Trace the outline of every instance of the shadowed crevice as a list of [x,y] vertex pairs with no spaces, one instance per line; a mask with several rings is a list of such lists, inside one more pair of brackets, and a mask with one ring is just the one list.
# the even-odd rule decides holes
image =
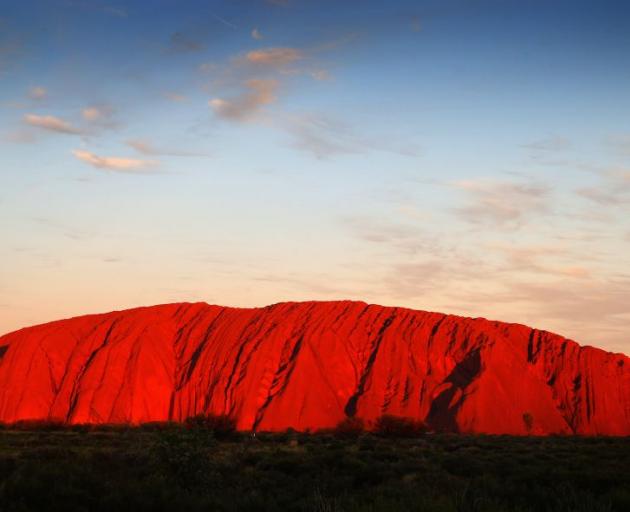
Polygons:
[[[457,413],[463,402],[464,394],[465,389],[478,377],[482,367],[479,348],[470,353],[459,363],[455,366],[444,382],[450,384],[450,387],[442,392],[432,401],[429,413],[427,417],[427,424],[436,431],[459,432],[456,417]],[[459,391],[460,396],[455,403],[451,403]]]
[[364,393],[366,384],[377,356],[385,332],[393,321],[396,315],[395,309],[393,314],[385,320],[378,333],[371,353],[369,357],[364,371],[359,381],[359,384],[355,393],[351,396],[346,405],[344,411],[347,417],[353,417],[356,413],[357,404],[359,399]]

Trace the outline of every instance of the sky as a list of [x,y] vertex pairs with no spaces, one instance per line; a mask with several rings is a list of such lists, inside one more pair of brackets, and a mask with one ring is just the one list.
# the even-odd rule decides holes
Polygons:
[[159,303],[194,301],[248,307],[293,300],[345,299],[523,323],[612,351],[630,353],[630,4],[621,1],[491,0],[390,1],[226,0],[218,1],[0,0],[0,333],[60,318]]

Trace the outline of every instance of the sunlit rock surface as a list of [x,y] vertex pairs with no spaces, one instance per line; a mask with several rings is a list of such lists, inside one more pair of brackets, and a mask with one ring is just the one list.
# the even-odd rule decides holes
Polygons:
[[630,360],[626,356],[580,345],[557,335],[519,325],[354,302],[293,302],[252,309],[228,308],[201,303],[163,305],[68,319],[23,329],[0,338],[0,422],[28,419],[52,420],[73,423],[108,423],[180,420],[199,413],[231,414],[241,430],[319,429],[333,427],[346,416],[358,416],[368,422],[386,413],[423,420],[433,429],[460,432],[508,434],[547,434],[562,433],[630,435]]

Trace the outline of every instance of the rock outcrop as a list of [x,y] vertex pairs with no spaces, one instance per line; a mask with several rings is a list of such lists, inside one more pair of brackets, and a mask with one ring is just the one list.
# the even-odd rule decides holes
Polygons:
[[287,429],[310,430],[333,427],[348,415],[371,421],[386,413],[425,421],[431,428],[458,432],[509,434],[549,434],[560,433],[630,435],[630,358],[577,344],[554,334],[519,325],[347,301],[327,302],[283,303],[263,308],[239,309],[201,303],[164,305],[74,318],[28,328],[0,337],[0,421],[7,423],[28,419],[61,421],[69,423],[109,423],[181,420],[198,413],[231,414],[240,428],[275,431]]

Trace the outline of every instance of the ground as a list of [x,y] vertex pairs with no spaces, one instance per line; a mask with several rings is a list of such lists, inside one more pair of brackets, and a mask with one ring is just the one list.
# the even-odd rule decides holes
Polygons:
[[411,438],[382,437],[371,434],[301,434],[293,432],[281,434],[220,434],[201,428],[150,426],[141,428],[101,427],[100,431],[85,428],[42,430],[0,430],[0,511],[60,510],[67,511],[131,510],[306,511],[310,512],[415,510],[420,511],[630,511],[630,438],[464,436],[429,433]]

